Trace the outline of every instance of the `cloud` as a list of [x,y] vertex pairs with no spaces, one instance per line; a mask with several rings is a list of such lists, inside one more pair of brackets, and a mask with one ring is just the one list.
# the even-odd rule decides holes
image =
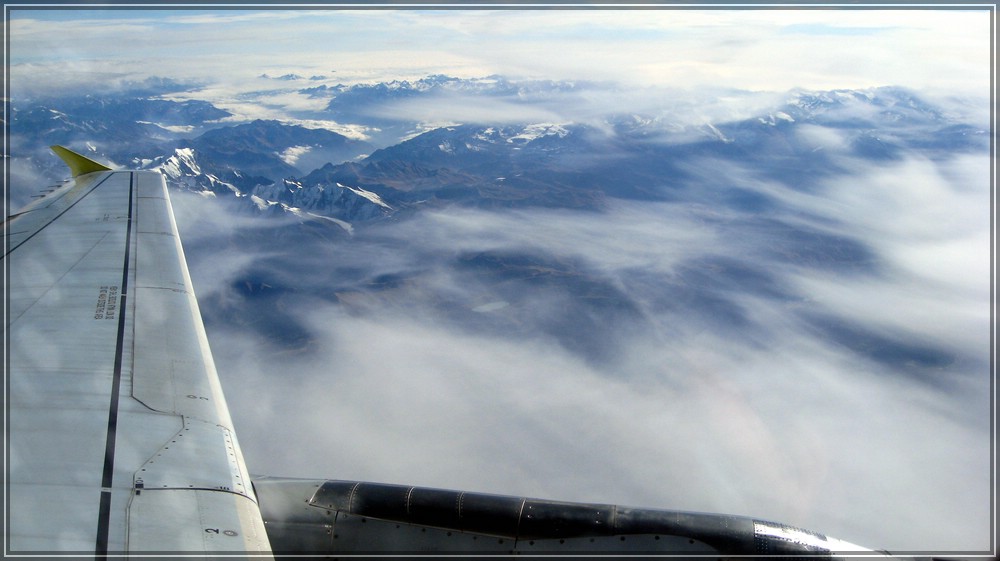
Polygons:
[[638,267],[647,267],[658,272],[667,272],[682,259],[703,251],[717,240],[713,231],[697,220],[697,216],[685,210],[661,205],[622,205],[611,209],[609,214],[591,215],[562,210],[530,210],[496,214],[472,210],[453,209],[449,211],[430,213],[420,222],[400,225],[399,237],[412,236],[435,248],[447,246],[454,251],[500,251],[510,249],[550,253],[562,256],[572,256],[589,261],[594,268],[605,271]]
[[[126,72],[138,78],[151,72],[188,78],[227,81],[268,73],[331,74],[344,83],[444,73],[465,77],[499,74],[539,78],[609,80],[640,86],[726,86],[756,90],[818,89],[888,85],[989,94],[989,15],[988,11],[928,10],[758,10],[610,10],[578,11],[514,10],[242,11],[238,12],[140,11],[126,15],[105,11],[51,13],[15,10],[11,20],[11,76],[24,88],[54,79],[55,72],[37,70],[67,59],[101,73]],[[119,48],[119,37],[130,36],[128,54]],[[865,30],[844,40],[843,30]],[[79,86],[87,76],[77,75]]]
[[283,161],[289,165],[295,165],[299,158],[309,152],[313,148],[309,146],[293,146],[288,148],[279,155]]
[[[918,387],[890,384],[860,374],[871,368],[844,353],[788,333],[788,341],[762,352],[713,337],[685,338],[663,347],[635,344],[631,371],[612,377],[552,345],[469,335],[410,317],[356,318],[319,306],[309,318],[322,350],[308,359],[262,353],[244,339],[212,338],[225,375],[223,379],[250,465],[259,473],[384,481],[553,498],[744,514],[792,522],[874,546],[901,549],[968,548],[985,534],[986,507],[976,491],[987,487],[985,435],[927,406],[939,399]],[[939,533],[922,504],[955,513],[956,527]]]
[[[856,156],[843,133],[812,125],[799,129],[806,145],[825,152],[839,172],[795,186],[754,168],[711,159],[685,162],[687,204],[613,202],[605,212],[445,210],[342,236],[291,221],[262,221],[178,192],[173,202],[222,380],[251,471],[276,475],[365,479],[565,499],[752,515],[787,522],[881,549],[941,551],[988,547],[990,481],[988,335],[989,161],[984,155],[932,160],[907,154],[877,163]],[[549,79],[617,79],[637,85],[525,106],[508,99],[486,108],[461,97],[449,98],[448,112],[419,101],[384,109],[400,116],[449,119],[598,122],[607,108],[657,111],[664,122],[686,127],[754,113],[770,93],[743,105],[726,98],[728,88],[851,87],[889,83],[942,88],[944,97],[977,93],[988,81],[986,14],[933,11],[603,11],[587,12],[332,12],[309,18],[268,19],[266,34],[257,14],[183,14],[172,20],[15,21],[11,28],[13,92],[115,84],[155,72],[211,79],[211,87],[197,93],[247,118],[292,118],[295,111],[313,112],[320,102],[265,85],[260,73],[332,74],[330,81],[420,77],[435,71],[477,77],[501,71]],[[712,198],[735,186],[768,202],[759,213],[727,208]],[[119,56],[121,27],[143,30],[125,59]],[[714,85],[709,106],[696,100],[705,82]],[[954,104],[959,113],[982,115],[981,105]],[[831,31],[867,27],[848,41]],[[73,52],[52,49],[73,36]]]
[[633,116],[637,119],[656,119],[664,129],[663,142],[679,143],[691,139],[678,134],[683,128],[752,118],[788,99],[789,93],[739,91],[727,88],[635,87],[616,83],[584,82],[563,82],[557,91],[531,80],[513,83],[516,91],[502,95],[469,91],[435,91],[406,99],[390,100],[366,110],[368,115],[389,119],[427,123],[486,123],[492,125],[536,123],[571,123],[587,125],[610,134],[609,116]]
[[15,213],[32,202],[33,198],[41,194],[43,190],[52,185],[53,181],[48,177],[38,172],[30,161],[22,159],[10,159],[7,164],[8,182],[4,190],[6,209],[5,216]]
[[845,235],[861,237],[878,254],[881,277],[845,283],[835,277],[800,278],[801,290],[862,325],[877,326],[903,333],[919,333],[975,356],[988,348],[988,309],[982,305],[989,299],[990,285],[989,239],[990,229],[988,157],[982,156],[962,156],[940,163],[913,157],[885,166],[853,161],[850,173],[820,182],[823,187],[816,195],[785,194],[792,208],[834,220],[832,228]]
[[483,97],[478,95],[445,95],[388,103],[380,107],[371,108],[371,116],[409,121],[428,122],[486,123],[495,124],[553,122],[560,122],[560,116],[547,108],[506,99],[491,99],[485,103]]
[[[298,252],[249,251],[249,260],[216,260],[205,250],[218,233],[198,234],[208,217],[185,221],[184,241],[202,248],[190,261],[200,297],[247,278],[275,283],[278,304],[253,310],[293,318],[311,340],[307,347],[286,348],[236,323],[211,323],[209,334],[247,460],[255,473],[384,481],[562,499],[751,515],[799,525],[865,545],[892,550],[954,551],[988,547],[989,485],[988,298],[980,249],[989,230],[985,157],[969,156],[933,162],[911,156],[882,167],[842,153],[847,174],[825,178],[813,191],[802,191],[715,163],[710,170],[781,202],[767,217],[696,204],[614,202],[604,214],[535,209],[495,212],[453,208],[357,232],[349,241],[295,246]],[[812,240],[851,240],[875,256],[871,267],[854,268],[786,258]],[[569,317],[578,332],[615,350],[597,358],[550,328]],[[971,249],[948,256],[948,267],[914,257],[972,243]],[[874,342],[917,357],[910,362],[882,357],[862,345]],[[945,353],[951,360],[941,364],[921,358],[927,347]],[[229,235],[237,240],[256,227],[240,218]],[[506,275],[482,274],[481,263],[510,266]],[[701,189],[719,187],[702,176]]]

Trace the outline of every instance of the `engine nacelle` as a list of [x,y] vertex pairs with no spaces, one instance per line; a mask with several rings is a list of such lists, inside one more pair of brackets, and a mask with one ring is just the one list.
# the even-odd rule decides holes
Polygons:
[[828,557],[843,553],[880,555],[884,554],[815,533],[776,523],[746,517],[554,501],[480,493],[352,481],[257,478],[253,483],[274,554],[381,555],[389,554],[526,555],[607,553],[691,556],[701,558],[756,555],[793,555]]

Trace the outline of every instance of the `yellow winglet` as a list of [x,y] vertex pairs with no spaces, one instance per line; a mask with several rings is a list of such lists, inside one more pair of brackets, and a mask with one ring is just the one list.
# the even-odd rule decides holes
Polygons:
[[104,165],[66,148],[58,145],[49,146],[52,151],[64,161],[69,168],[74,178],[90,173],[100,171],[109,171],[112,169]]

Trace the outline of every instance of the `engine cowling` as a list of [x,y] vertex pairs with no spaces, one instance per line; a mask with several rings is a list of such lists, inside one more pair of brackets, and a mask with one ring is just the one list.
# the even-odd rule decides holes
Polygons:
[[556,501],[480,493],[355,481],[258,478],[253,483],[274,554],[366,555],[445,553],[455,555],[526,555],[608,553],[691,556],[701,558],[757,555],[761,556],[788,555],[829,558],[844,553],[877,552],[819,534],[777,523],[737,516]]

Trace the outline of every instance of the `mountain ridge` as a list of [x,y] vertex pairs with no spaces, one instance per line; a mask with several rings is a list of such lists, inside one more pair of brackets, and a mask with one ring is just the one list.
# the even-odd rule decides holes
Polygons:
[[[482,101],[515,99],[524,107],[584,91],[594,84],[547,81],[516,82],[497,75],[473,80],[431,75],[421,80],[323,87],[335,93],[321,116],[375,130],[381,122],[404,139],[383,147],[331,131],[266,118],[228,125],[218,120],[232,115],[205,101],[94,97],[17,109],[12,115],[16,138],[36,138],[28,147],[38,154],[28,162],[44,173],[54,173],[55,159],[43,156],[43,143],[66,144],[134,166],[163,170],[179,188],[247,199],[248,209],[262,207],[248,199],[255,196],[280,208],[309,208],[311,212],[354,223],[385,217],[384,208],[364,208],[364,197],[349,205],[342,197],[330,197],[340,184],[376,193],[393,210],[460,204],[481,207],[535,206],[600,209],[608,198],[671,200],[696,170],[696,162],[715,158],[753,162],[755,175],[807,189],[808,178],[841,171],[829,153],[834,148],[870,160],[894,160],[908,151],[975,150],[987,142],[985,131],[954,119],[910,90],[891,86],[865,90],[791,91],[767,109],[738,120],[678,122],[668,99],[659,112],[611,110],[599,120],[524,121],[519,123],[467,122],[435,127],[415,135],[402,134],[420,123],[369,115],[366,108],[391,100],[459,92]],[[819,140],[809,145],[808,133]]]

